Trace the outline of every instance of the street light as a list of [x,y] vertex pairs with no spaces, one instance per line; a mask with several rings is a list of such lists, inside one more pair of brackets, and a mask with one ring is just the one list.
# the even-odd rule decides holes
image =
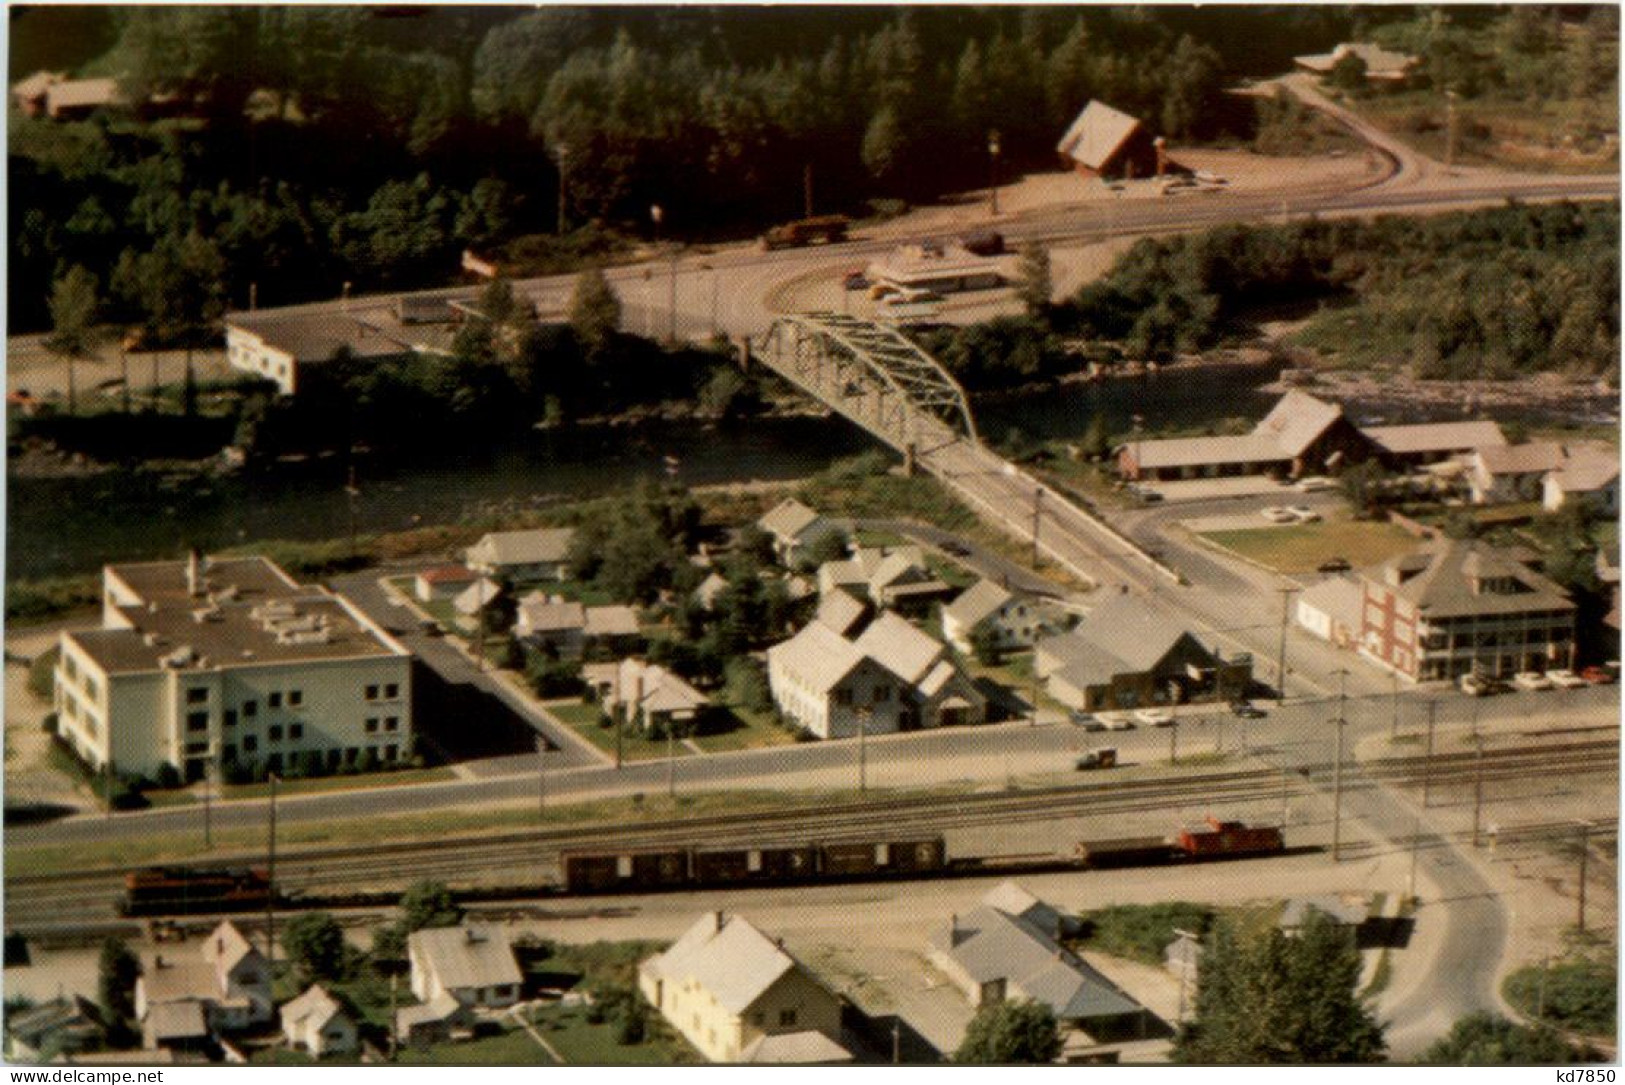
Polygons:
[[990,215],[996,217],[999,213],[997,195],[997,163],[1001,148],[998,130],[992,130],[989,134],[987,147],[989,155],[989,189]]

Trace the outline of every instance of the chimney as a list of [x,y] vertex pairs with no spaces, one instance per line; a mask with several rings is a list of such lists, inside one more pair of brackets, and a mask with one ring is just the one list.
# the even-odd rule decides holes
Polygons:
[[195,597],[202,594],[203,590],[202,578],[200,568],[200,557],[197,549],[191,549],[189,553],[186,568],[186,577],[188,594]]

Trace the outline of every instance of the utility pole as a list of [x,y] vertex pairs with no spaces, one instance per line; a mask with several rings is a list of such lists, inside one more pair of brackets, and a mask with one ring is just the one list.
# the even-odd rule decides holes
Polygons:
[[866,707],[859,707],[856,712],[858,726],[859,748],[859,786],[860,794],[865,794],[867,789],[866,776],[866,736],[867,722],[873,710]]
[[623,730],[625,710],[623,705],[618,701],[612,713],[614,718],[615,728],[615,766],[617,770],[621,769],[623,764]]
[[1393,684],[1392,703],[1392,714],[1390,736],[1391,743],[1397,737],[1399,727],[1400,715],[1399,680],[1398,674],[1396,673],[1391,676]]
[[1035,486],[1033,506],[1032,541],[1032,565],[1035,570],[1039,568],[1041,558],[1040,549],[1041,504],[1044,491],[1042,486]]
[[1413,826],[1409,870],[1407,882],[1407,898],[1414,903],[1417,899],[1416,890],[1416,882],[1420,833],[1420,815],[1413,815]]
[[1177,765],[1177,746],[1178,720],[1176,717],[1169,730],[1170,738],[1170,754],[1169,761],[1170,765]]
[[995,218],[999,213],[998,205],[997,176],[997,163],[1001,148],[998,130],[992,130],[989,134],[988,144],[989,162],[989,191],[990,215]]
[[1427,704],[1427,733],[1425,751],[1422,803],[1424,809],[1430,805],[1430,798],[1437,702],[1430,700]]
[[1582,936],[1586,931],[1586,906],[1587,872],[1589,849],[1589,833],[1593,823],[1582,820],[1579,824],[1580,834],[1579,855],[1577,929]]
[[268,887],[266,907],[266,947],[265,954],[268,967],[273,966],[275,947],[275,913],[276,891],[275,865],[276,843],[276,803],[278,776],[274,773],[268,775],[270,790],[268,833]]
[[1480,830],[1483,796],[1483,736],[1477,732],[1476,727],[1473,736],[1475,747],[1474,808],[1472,842],[1475,849],[1480,846],[1481,834]]
[[665,726],[667,745],[667,775],[668,795],[675,799],[675,759],[674,742],[675,730],[674,721],[668,719]]
[[1282,595],[1283,602],[1278,654],[1278,705],[1283,705],[1286,697],[1286,688],[1285,684],[1287,637],[1289,621],[1291,596],[1300,589],[1294,587],[1282,587],[1277,589]]
[[556,233],[560,235],[564,234],[566,226],[566,212],[567,168],[568,146],[561,142],[556,149],[559,174]]
[[1339,678],[1339,700],[1338,715],[1335,721],[1337,730],[1336,759],[1334,765],[1334,817],[1332,850],[1334,862],[1340,861],[1342,780],[1346,715],[1346,679],[1348,672],[1346,668],[1340,668],[1334,672]]
[[545,771],[545,755],[549,744],[546,738],[538,735],[536,742],[536,748],[538,759],[538,808],[539,820],[545,822],[545,814],[547,802],[547,791]]

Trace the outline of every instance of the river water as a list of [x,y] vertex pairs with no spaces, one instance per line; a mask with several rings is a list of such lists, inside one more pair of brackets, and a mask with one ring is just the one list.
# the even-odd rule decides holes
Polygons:
[[[874,445],[865,434],[838,418],[783,418],[720,426],[682,423],[587,427],[534,433],[519,442],[361,464],[353,499],[338,466],[316,463],[262,475],[208,479],[124,471],[81,477],[8,477],[6,579],[31,579],[94,571],[106,562],[173,556],[190,546],[209,549],[268,539],[342,538],[353,526],[364,533],[467,520],[506,510],[610,493],[641,478],[663,478],[667,456],[678,460],[677,478],[690,485],[800,478]],[[1230,417],[1258,418],[1275,398],[1256,390],[1277,374],[1265,365],[1164,371],[1153,375],[990,398],[973,406],[984,438],[996,441],[1013,426],[1037,438],[1080,435],[1095,412],[1105,413],[1109,432],[1126,432],[1135,413],[1145,415],[1153,427],[1188,426]]]

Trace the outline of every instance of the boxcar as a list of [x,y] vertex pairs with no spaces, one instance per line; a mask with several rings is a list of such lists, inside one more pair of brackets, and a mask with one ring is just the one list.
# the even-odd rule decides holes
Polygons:
[[895,842],[890,845],[892,867],[899,872],[916,873],[928,873],[942,870],[945,864],[945,850],[942,838],[938,838],[903,842]]
[[248,910],[265,906],[270,894],[270,883],[264,871],[245,868],[217,869],[198,869],[185,867],[142,868],[125,875],[125,892],[119,902],[119,910],[127,915],[154,915]]
[[565,886],[571,892],[588,892],[624,889],[660,888],[687,884],[690,879],[689,850],[685,849],[660,849],[632,850],[610,853],[566,853],[560,857]]

